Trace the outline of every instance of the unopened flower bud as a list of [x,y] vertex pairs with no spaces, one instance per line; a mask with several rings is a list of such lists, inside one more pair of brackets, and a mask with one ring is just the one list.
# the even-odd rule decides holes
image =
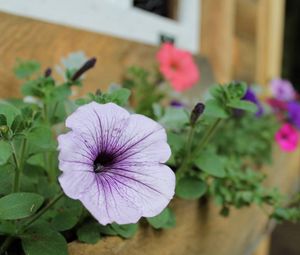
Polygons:
[[194,126],[198,119],[202,114],[204,112],[205,106],[203,103],[197,103],[192,111],[190,118],[190,123],[193,127]]
[[92,58],[90,59],[76,72],[75,73],[72,77],[71,80],[74,81],[78,80],[81,76],[83,74],[87,71],[95,66],[96,62],[96,58]]
[[52,69],[51,68],[47,68],[45,71],[44,76],[45,78],[50,77],[52,73]]

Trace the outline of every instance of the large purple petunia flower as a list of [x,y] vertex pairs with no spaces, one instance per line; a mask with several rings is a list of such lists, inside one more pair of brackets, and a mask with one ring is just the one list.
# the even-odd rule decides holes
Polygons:
[[130,114],[124,109],[112,103],[102,104],[92,102],[77,109],[66,121],[66,125],[71,131],[58,137],[59,145],[59,167],[62,172],[59,181],[66,195],[74,199],[79,199],[95,218],[103,225],[114,222],[121,224],[136,223],[142,216],[152,217],[160,213],[167,205],[174,195],[175,185],[175,176],[172,170],[164,164],[169,158],[171,153],[164,128],[156,122],[142,115],[136,114]]
[[296,102],[297,101],[293,101],[288,103],[288,115],[289,119],[293,125],[294,124],[299,130],[300,128],[300,103]]

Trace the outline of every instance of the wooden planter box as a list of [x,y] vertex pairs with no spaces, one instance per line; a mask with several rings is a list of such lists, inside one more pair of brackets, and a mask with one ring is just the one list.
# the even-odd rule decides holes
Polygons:
[[[269,232],[273,224],[258,206],[253,206],[237,210],[232,210],[229,217],[225,218],[219,215],[219,208],[212,202],[204,204],[199,201],[189,201],[177,199],[172,201],[172,206],[176,214],[177,224],[175,228],[168,230],[157,231],[148,226],[142,226],[139,231],[132,239],[124,240],[118,237],[108,237],[104,238],[94,245],[86,244],[75,242],[69,244],[69,255],[110,255],[114,254],[123,255],[138,255],[142,254],[147,255],[225,255],[251,255],[264,235]],[[282,192],[291,193],[295,191],[299,183],[300,157],[300,151],[290,154],[284,154],[277,150],[274,154],[274,161],[273,165],[261,169],[269,175],[266,185],[279,187]]]

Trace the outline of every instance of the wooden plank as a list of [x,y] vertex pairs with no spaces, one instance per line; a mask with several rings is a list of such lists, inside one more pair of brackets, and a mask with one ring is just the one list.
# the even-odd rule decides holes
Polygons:
[[235,17],[236,0],[202,0],[201,13],[202,17],[201,30],[201,47],[200,52],[208,58],[213,67],[217,82],[227,82],[232,79],[233,69],[233,49],[234,45]]
[[84,51],[87,56],[96,56],[98,60],[97,66],[86,75],[86,80],[85,85],[80,94],[88,92],[94,91],[98,88],[105,88],[112,82],[120,82],[127,67],[136,64],[151,68],[155,62],[154,56],[156,51],[154,47],[112,37],[47,23],[0,12],[0,77],[0,97],[15,97],[19,95],[19,90],[20,82],[16,80],[12,72],[13,67],[17,58],[26,59],[36,59],[42,63],[43,68],[52,67],[60,62],[61,57],[67,56],[70,52],[79,51]]
[[252,255],[269,255],[270,253],[270,237],[269,235],[262,239],[259,245],[256,250]]
[[275,77],[280,77],[281,75],[282,54],[283,42],[284,16],[284,12],[285,0],[259,0],[258,3],[257,38],[256,69],[256,81],[261,84],[265,84],[271,79]]

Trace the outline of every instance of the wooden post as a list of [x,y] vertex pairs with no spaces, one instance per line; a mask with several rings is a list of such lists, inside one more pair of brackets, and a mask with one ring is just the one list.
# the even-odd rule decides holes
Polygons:
[[263,239],[262,239],[259,245],[256,250],[252,255],[269,255],[270,249],[270,236],[267,236]]
[[215,74],[217,82],[227,82],[232,79],[233,63],[233,47],[234,43],[235,13],[236,0],[202,0],[201,13],[201,48],[200,50],[201,54],[207,57],[211,63]]
[[261,84],[265,84],[271,79],[275,77],[280,77],[281,75],[282,54],[283,42],[284,16],[284,12],[285,0],[259,0],[258,5],[257,35],[256,70],[256,75],[255,80]]

